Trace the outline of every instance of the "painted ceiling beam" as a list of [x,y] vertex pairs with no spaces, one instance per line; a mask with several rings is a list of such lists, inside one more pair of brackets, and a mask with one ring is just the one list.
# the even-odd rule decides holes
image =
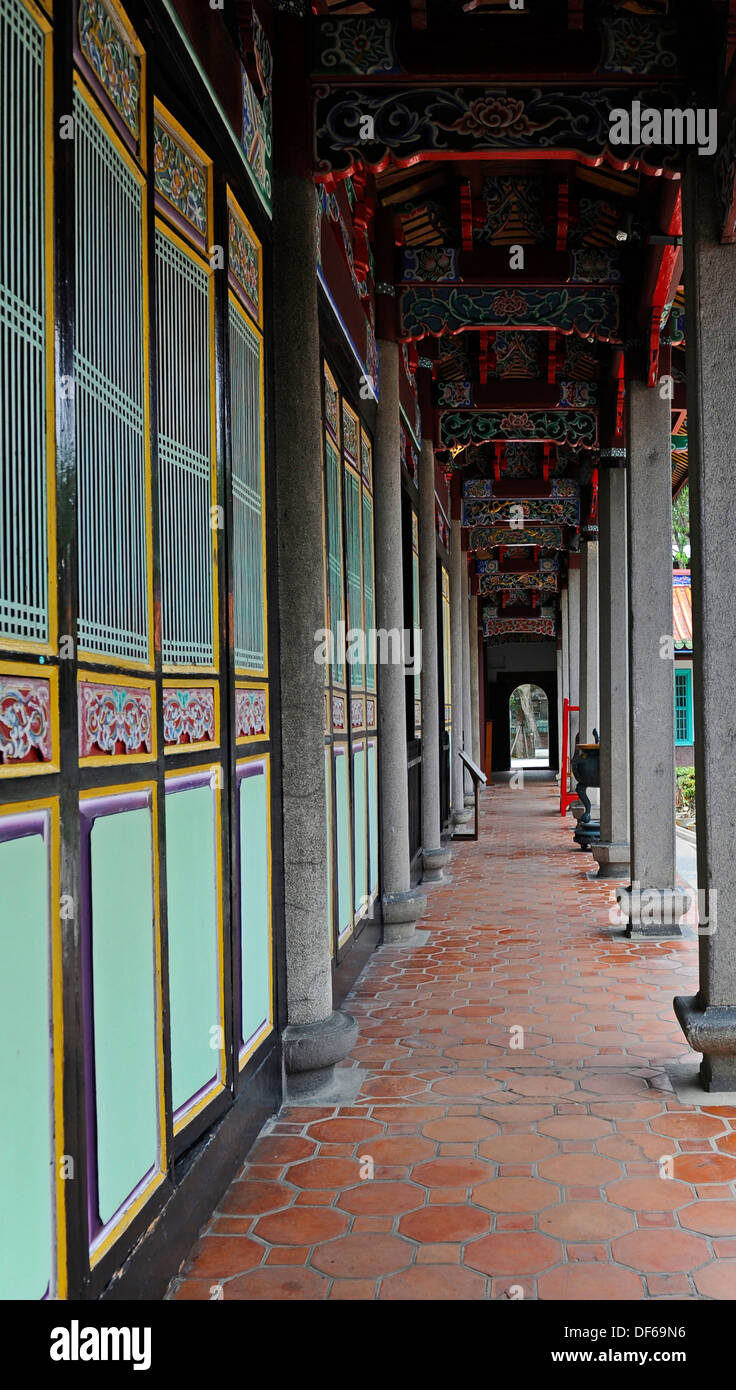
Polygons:
[[576,331],[580,337],[619,342],[621,330],[619,296],[616,286],[553,286],[501,288],[441,285],[404,288],[400,295],[398,307],[398,329],[400,338],[405,341],[458,332],[469,329],[543,331],[554,329],[566,335]]
[[489,380],[484,383],[471,381],[441,381],[433,383],[433,400],[437,409],[470,410],[534,410],[595,408],[597,404],[597,384],[589,382],[552,382],[509,378]]
[[648,90],[637,86],[593,86],[582,91],[565,84],[555,88],[466,86],[376,86],[362,85],[340,88],[331,83],[316,85],[314,105],[314,175],[317,180],[345,178],[363,165],[376,175],[391,165],[406,169],[420,161],[479,160],[486,162],[567,161],[595,168],[605,162],[615,170],[639,169],[645,173],[679,178],[683,167],[683,149],[639,143],[632,147],[610,142],[611,111],[624,109],[630,111],[636,101],[641,109],[670,110],[683,107],[683,92],[677,83]]
[[511,269],[509,246],[476,247],[472,250],[434,246],[407,248],[402,251],[397,283],[404,285],[463,284],[469,286],[525,286],[578,284],[582,285],[619,284],[623,281],[620,255],[614,250],[596,247],[586,247],[574,252],[537,245],[523,245],[524,269]]

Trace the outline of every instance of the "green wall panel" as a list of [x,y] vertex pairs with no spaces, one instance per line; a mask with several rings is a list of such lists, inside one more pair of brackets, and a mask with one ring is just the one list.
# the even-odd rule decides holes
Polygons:
[[353,914],[352,893],[352,848],[351,815],[348,757],[346,751],[335,751],[335,792],[337,836],[338,902],[338,930],[341,935],[351,926]]
[[99,1216],[104,1225],[158,1160],[158,1136],[155,996],[154,913],[152,867],[152,821],[150,809],[140,808],[98,817],[91,827],[92,948]]
[[267,775],[264,769],[255,774],[242,777],[240,784],[239,809],[240,813],[240,842],[242,1037],[247,1044],[271,1016],[269,852],[269,805]]
[[216,1030],[223,1025],[220,1013],[216,849],[216,793],[208,782],[204,785],[166,791],[166,841],[169,977],[173,1108],[175,1112],[217,1075],[220,1037]]
[[368,744],[368,805],[369,827],[369,890],[371,894],[377,890],[378,884],[378,785],[377,762],[377,743],[373,741]]
[[0,915],[0,1104],[2,1108],[2,1137],[0,1155],[0,1297],[9,1300],[41,1299],[52,1276],[52,1189],[53,1177],[51,1067],[49,1036],[48,897],[49,889],[48,854],[41,833],[0,843],[0,877],[2,904]]
[[362,908],[368,895],[367,880],[368,835],[366,790],[366,757],[365,748],[358,748],[353,755],[353,787],[355,814],[355,863],[354,886],[354,907],[356,914]]

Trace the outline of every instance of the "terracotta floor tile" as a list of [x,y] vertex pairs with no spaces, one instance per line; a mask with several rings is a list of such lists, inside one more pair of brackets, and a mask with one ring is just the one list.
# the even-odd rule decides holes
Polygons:
[[412,1180],[428,1187],[441,1187],[468,1188],[488,1175],[488,1165],[477,1159],[435,1159],[415,1166],[412,1171]]
[[348,1216],[334,1208],[304,1207],[292,1206],[284,1211],[261,1217],[253,1230],[261,1240],[286,1245],[290,1244],[310,1246],[344,1233],[348,1225]]
[[413,1248],[410,1243],[395,1236],[369,1233],[344,1236],[340,1241],[332,1241],[318,1247],[312,1254],[311,1265],[331,1277],[346,1278],[378,1277],[403,1268],[412,1262]]
[[540,1177],[565,1186],[579,1185],[602,1186],[621,1177],[621,1165],[608,1158],[596,1155],[560,1154],[553,1158],[546,1159],[541,1162],[538,1169]]
[[729,1201],[699,1201],[680,1209],[678,1215],[682,1227],[711,1236],[736,1235],[736,1197]]
[[536,1212],[557,1201],[559,1196],[558,1189],[551,1183],[535,1178],[497,1178],[473,1188],[472,1199],[476,1204],[493,1211]]
[[486,1282],[483,1277],[468,1270],[451,1265],[419,1265],[381,1280],[380,1300],[413,1300],[417,1301],[480,1300],[486,1298]]
[[474,1241],[466,1247],[464,1258],[465,1265],[490,1275],[507,1274],[524,1274],[537,1273],[559,1263],[564,1255],[560,1244],[546,1236],[535,1233],[495,1233]]
[[732,1300],[736,1299],[736,1260],[719,1260],[708,1265],[696,1272],[694,1276],[695,1285],[699,1292],[711,1298]]
[[461,1242],[489,1232],[490,1214],[471,1206],[439,1205],[435,1204],[407,1214],[401,1217],[398,1227],[400,1233],[413,1240],[432,1243],[445,1242]]
[[229,1281],[222,1287],[225,1301],[238,1300],[261,1301],[315,1301],[325,1299],[329,1288],[329,1280],[308,1268],[266,1266]]
[[480,1156],[502,1164],[518,1162],[532,1164],[557,1152],[557,1145],[555,1141],[542,1135],[526,1133],[517,1135],[511,1134],[503,1134],[483,1142],[477,1147]]
[[697,1184],[731,1182],[736,1180],[736,1158],[726,1154],[713,1153],[683,1155],[675,1157],[673,1163],[674,1174],[676,1178]]
[[685,1272],[705,1263],[710,1258],[706,1240],[677,1230],[661,1231],[636,1230],[614,1240],[611,1248],[614,1259],[619,1263],[644,1272]]
[[271,1135],[267,1135],[259,1140],[251,1151],[250,1159],[255,1163],[268,1165],[275,1164],[281,1166],[289,1164],[298,1160],[307,1158],[317,1150],[314,1142],[306,1138]]
[[389,1214],[393,1215],[412,1211],[423,1205],[426,1199],[426,1190],[421,1186],[405,1182],[385,1181],[365,1181],[360,1185],[349,1188],[340,1194],[337,1203],[341,1210],[354,1214]]
[[220,1202],[218,1210],[223,1213],[239,1213],[251,1215],[257,1215],[289,1205],[293,1200],[295,1194],[293,1189],[275,1182],[249,1181],[235,1181]]
[[634,1223],[632,1214],[624,1209],[603,1201],[593,1202],[567,1202],[540,1212],[538,1222],[539,1230],[567,1241],[607,1241],[632,1229]]
[[587,1262],[561,1265],[542,1274],[538,1280],[538,1295],[541,1300],[630,1301],[643,1298],[644,1292],[641,1276],[615,1265],[599,1263],[591,1264]]

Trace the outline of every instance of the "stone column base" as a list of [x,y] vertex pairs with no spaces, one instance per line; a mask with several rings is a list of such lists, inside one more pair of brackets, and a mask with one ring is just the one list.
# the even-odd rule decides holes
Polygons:
[[464,797],[464,804],[466,808],[468,807],[473,808],[475,803],[475,798],[473,792],[465,792]]
[[643,888],[629,884],[629,887],[617,890],[616,897],[626,921],[626,935],[631,938],[638,938],[682,935],[679,923],[688,910],[691,903],[691,895],[679,888],[669,889]]
[[409,940],[413,937],[415,922],[426,912],[427,896],[414,888],[406,892],[384,894],[381,899],[383,924],[383,944],[389,945]]
[[351,1015],[334,1010],[327,1018],[315,1023],[299,1025],[288,1025],[283,1034],[283,1053],[285,1070],[287,1074],[287,1098],[315,1096],[328,1089],[333,1082],[335,1065],[349,1054],[357,1041],[358,1023]]
[[628,843],[602,842],[591,845],[590,852],[599,865],[597,878],[630,878],[630,847]]
[[450,862],[453,852],[448,848],[440,847],[435,849],[423,848],[422,853],[422,883],[438,883],[444,881],[444,870]]
[[451,815],[451,819],[454,825],[467,824],[473,817],[473,810],[464,810],[460,811],[454,810]]
[[702,1007],[698,995],[674,997],[674,1011],[690,1047],[703,1054],[700,1070],[700,1078],[705,1091],[736,1091],[736,1007]]

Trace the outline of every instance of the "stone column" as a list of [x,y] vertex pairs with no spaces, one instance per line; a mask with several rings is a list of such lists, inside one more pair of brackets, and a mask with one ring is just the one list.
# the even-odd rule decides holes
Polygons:
[[601,784],[600,793],[600,843],[590,847],[599,866],[598,877],[629,877],[628,606],[626,540],[626,471],[622,468],[601,468],[599,477],[599,613]]
[[[464,553],[462,559],[462,580],[463,584],[462,605],[462,630],[463,648],[462,652],[463,708],[463,748],[467,755],[472,757],[472,723],[469,620],[469,598],[467,592],[467,562]],[[464,771],[464,798],[466,806],[474,804],[473,786],[469,771]]]
[[450,850],[441,845],[440,760],[439,655],[437,599],[437,557],[435,507],[435,472],[434,451],[431,439],[424,437],[419,462],[419,520],[420,612],[422,635],[422,660],[421,681],[422,703],[422,830],[423,882],[438,882],[443,880],[443,868],[450,860]]
[[[401,940],[413,935],[414,923],[426,908],[426,897],[411,889],[410,874],[406,704],[406,684],[403,664],[390,660],[381,666],[379,681],[379,761],[382,906],[385,942]],[[380,393],[374,443],[376,608],[376,628],[402,633],[404,626],[399,391],[399,350],[397,342],[378,339]]]
[[691,1048],[704,1053],[700,1074],[705,1090],[736,1090],[736,855],[734,851],[734,826],[736,822],[736,783],[734,779],[735,726],[732,694],[736,638],[736,612],[733,543],[736,526],[733,463],[736,434],[736,349],[730,320],[736,296],[736,245],[719,245],[719,219],[712,168],[706,158],[692,158],[685,185],[685,256],[687,331],[687,390],[693,597],[695,747],[698,886],[701,893],[699,943],[699,991],[696,997],[675,999],[675,1010]]
[[672,626],[671,441],[670,400],[657,389],[632,380],[628,389],[628,515],[630,786],[631,887],[617,893],[627,922],[627,933],[632,936],[680,935],[678,923],[687,904],[683,894],[676,890],[675,821],[674,692]]
[[465,562],[461,546],[461,523],[459,518],[452,518],[450,525],[450,598],[451,654],[452,729],[451,746],[451,800],[453,820],[457,823],[466,822],[469,818],[464,806],[464,785],[463,766],[458,754],[463,745],[463,626],[462,611],[465,600],[464,567]]
[[480,688],[478,626],[479,622],[478,611],[478,596],[472,595],[469,599],[469,637],[470,659],[470,690],[472,738],[470,752],[474,761],[480,767]]
[[333,1011],[327,884],[326,794],[324,764],[324,668],[315,661],[316,633],[324,628],[322,478],[321,369],[315,265],[314,184],[309,177],[276,171],[274,179],[274,231],[275,466],[278,521],[278,583],[280,632],[281,762],[278,772],[282,784],[287,1017],[283,1040],[288,1094],[318,1093],[332,1083],[334,1064],[352,1050],[358,1027],[349,1015]]

